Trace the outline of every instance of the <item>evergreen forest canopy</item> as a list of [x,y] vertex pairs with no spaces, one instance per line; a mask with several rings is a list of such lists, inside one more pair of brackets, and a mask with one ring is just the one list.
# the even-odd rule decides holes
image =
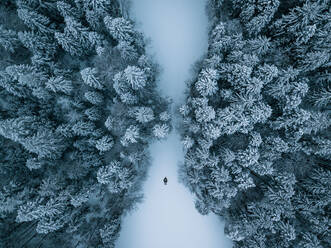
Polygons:
[[182,141],[186,152],[184,165],[181,169],[181,178],[197,198],[195,205],[201,214],[213,213],[223,216],[226,222],[225,232],[230,239],[234,241],[234,247],[257,248],[276,248],[287,247],[316,248],[331,247],[330,231],[331,171],[330,111],[331,95],[331,2],[327,0],[209,0],[208,9],[212,19],[212,26],[209,33],[209,46],[207,55],[197,65],[196,79],[190,82],[186,102],[180,109],[182,117]]
[[106,0],[1,0],[0,6],[0,247],[113,247],[120,230],[121,218],[124,212],[130,210],[141,198],[140,187],[149,163],[147,147],[152,140],[164,138],[170,131],[170,115],[168,111],[169,102],[159,96],[155,89],[155,79],[158,73],[158,67],[145,56],[145,46],[142,34],[134,30],[133,23],[124,17],[126,1]]
[[[121,227],[121,216],[134,207],[141,198],[141,185],[149,165],[148,145],[154,140],[166,137],[170,130],[169,102],[159,96],[155,89],[158,67],[146,57],[144,39],[126,16],[126,0],[1,0],[0,5],[0,247],[113,247]],[[197,198],[195,207],[202,215],[212,212],[224,217],[226,222],[225,232],[237,248],[269,248],[292,247],[315,248],[331,247],[330,231],[331,169],[330,113],[331,93],[331,2],[326,0],[209,0],[208,9],[212,22],[209,37],[208,53],[197,65],[196,79],[190,82],[186,102],[180,109],[182,120],[181,134],[186,159],[181,169],[181,179]]]

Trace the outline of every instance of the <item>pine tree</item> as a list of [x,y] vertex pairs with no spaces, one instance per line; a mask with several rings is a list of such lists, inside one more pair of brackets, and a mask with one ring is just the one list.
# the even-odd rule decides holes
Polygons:
[[0,134],[4,137],[10,139],[15,142],[24,142],[25,139],[32,136],[36,127],[36,118],[34,117],[25,116],[25,117],[10,119],[0,121]]
[[103,84],[101,82],[98,78],[97,74],[97,70],[94,68],[86,67],[88,68],[82,69],[80,73],[85,84],[89,85],[89,86],[100,90],[104,88]]
[[92,122],[88,122],[80,121],[78,122],[72,126],[72,130],[74,134],[82,136],[88,136],[92,134],[96,128],[95,129],[95,124]]
[[18,17],[30,28],[35,31],[38,31],[42,33],[50,33],[54,32],[54,26],[51,22],[49,18],[33,10],[24,8],[21,8],[17,10],[18,14]]
[[305,248],[321,248],[323,247],[320,242],[317,236],[311,233],[305,232],[307,233],[303,233],[302,237],[302,241],[298,244],[302,247]]
[[41,130],[31,137],[27,138],[20,143],[30,152],[35,153],[37,154],[39,158],[48,158],[55,159],[59,158],[67,147],[62,137],[57,136],[52,132],[48,130]]
[[144,71],[139,68],[135,66],[129,66],[124,70],[124,74],[123,75],[127,81],[127,82],[133,90],[138,90],[145,87],[147,83],[147,77]]
[[91,31],[87,28],[83,26],[80,22],[76,20],[72,17],[66,17],[65,20],[66,26],[63,33],[57,32],[55,34],[55,38],[65,51],[69,52],[73,56],[81,56],[90,54],[97,45],[101,44],[102,37],[96,33]]
[[193,146],[194,142],[194,141],[191,137],[187,136],[182,140],[182,143],[184,147],[184,148],[189,149]]
[[37,227],[36,228],[37,233],[44,234],[48,234],[48,233],[56,231],[62,228],[64,225],[65,224],[62,218],[56,218],[58,219],[53,218],[43,217],[38,223]]
[[15,48],[17,48],[19,45],[18,41],[17,34],[15,31],[11,30],[6,30],[1,24],[0,26],[0,45],[6,50],[12,53],[14,52]]
[[113,138],[111,136],[107,135],[108,136],[103,136],[101,139],[97,140],[96,144],[96,148],[100,151],[107,151],[111,150],[112,146],[113,148],[114,143]]
[[64,1],[58,1],[56,2],[57,8],[58,10],[63,17],[70,17],[70,16],[75,18],[78,19],[82,17],[82,14],[80,10],[81,9],[75,8],[69,4]]
[[153,127],[153,132],[154,136],[160,139],[164,138],[168,135],[169,131],[170,130],[168,125],[166,124],[161,124],[163,125],[157,124]]
[[163,111],[165,112],[160,113],[159,117],[161,121],[162,121],[166,122],[171,120],[171,116],[167,111]]
[[195,110],[195,116],[198,122],[208,122],[214,119],[216,114],[215,113],[215,109],[214,111],[213,107],[207,105],[203,105]]
[[120,52],[121,57],[125,60],[128,61],[133,61],[137,60],[139,55],[138,56],[137,50],[135,47],[130,44],[130,42],[122,40],[120,40],[117,46],[117,48]]
[[102,241],[105,246],[110,248],[115,246],[113,245],[115,241],[119,235],[120,228],[121,228],[120,224],[120,220],[117,218],[115,218],[111,220],[110,223],[105,224],[103,228],[101,229],[100,230],[100,235],[102,239]]
[[87,117],[89,120],[94,121],[100,120],[102,116],[101,115],[101,111],[98,107],[94,106],[90,108],[89,108],[84,111],[84,113]]
[[316,68],[325,67],[325,68],[329,67],[330,63],[330,58],[331,60],[330,54],[326,51],[318,51],[314,52],[310,52],[302,56],[303,58],[300,64],[300,69],[304,71],[312,71],[318,69]]
[[85,97],[87,101],[94,105],[99,105],[103,103],[104,102],[104,98],[102,94],[96,91],[88,91],[84,93],[84,97]]
[[50,37],[46,35],[42,35],[39,33],[32,31],[26,31],[22,32],[18,32],[18,37],[25,47],[29,49],[32,53],[36,55],[43,54],[43,56],[47,57],[51,57],[55,55],[57,47],[53,39],[50,39]]
[[98,170],[97,176],[98,182],[102,184],[106,184],[108,189],[110,193],[119,193],[123,190],[129,188],[132,184],[130,180],[132,176],[132,171],[117,161],[112,161],[109,165],[102,167]]
[[104,17],[104,22],[110,34],[116,39],[120,41],[121,40],[129,42],[132,42],[135,34],[132,23],[128,20],[124,18],[113,18],[109,16]]
[[268,1],[264,0],[260,0],[253,2],[249,0],[240,1],[236,0],[232,0],[236,6],[241,9],[240,18],[245,25],[247,31],[251,34],[258,34],[270,21],[277,10],[280,4],[279,0],[274,0]]
[[154,114],[152,108],[148,107],[137,107],[132,111],[137,121],[141,123],[145,123],[153,121],[155,117],[154,118]]
[[209,69],[203,70],[201,71],[199,77],[199,78],[195,86],[198,92],[203,96],[209,96],[214,95],[217,91],[218,89],[217,82],[219,78],[217,70],[207,68]]
[[58,92],[62,92],[66,94],[70,95],[74,89],[74,88],[71,81],[70,80],[66,80],[63,76],[59,76],[57,77],[51,77],[46,83],[46,88],[56,93]]
[[1,87],[11,94],[18,97],[26,97],[30,94],[28,90],[24,86],[16,84],[13,80],[11,76],[7,73],[2,71],[0,71],[0,87]]
[[318,91],[319,92],[314,92],[310,97],[310,98],[313,103],[313,105],[320,108],[324,107],[328,107],[330,105],[331,99],[331,87],[327,88],[323,88]]
[[121,144],[124,146],[128,146],[130,144],[139,142],[138,141],[139,136],[140,138],[139,130],[138,126],[130,125],[126,130],[124,135],[121,139]]
[[65,33],[56,32],[55,35],[55,37],[58,43],[62,46],[64,50],[69,52],[72,56],[81,56],[85,54],[87,52],[83,50],[80,44],[71,37],[66,35]]
[[271,47],[271,45],[270,38],[269,38],[265,36],[258,36],[258,37],[248,42],[250,50],[255,52],[259,55],[263,55],[267,54]]
[[78,194],[72,195],[70,197],[70,204],[74,206],[76,208],[80,207],[89,200],[91,193],[89,189],[85,189],[82,191],[78,192]]

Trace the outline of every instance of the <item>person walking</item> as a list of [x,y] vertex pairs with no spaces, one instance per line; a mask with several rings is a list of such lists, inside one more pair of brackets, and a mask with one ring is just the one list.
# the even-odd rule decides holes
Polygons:
[[167,185],[168,180],[166,176],[163,180],[164,184]]

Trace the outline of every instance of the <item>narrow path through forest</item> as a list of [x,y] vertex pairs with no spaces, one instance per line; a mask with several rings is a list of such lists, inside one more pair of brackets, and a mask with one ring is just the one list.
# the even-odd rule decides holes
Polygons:
[[[123,220],[120,236],[116,243],[116,248],[224,248],[232,247],[230,241],[224,236],[223,225],[218,217],[212,214],[205,216],[200,215],[194,207],[194,197],[183,184],[178,183],[177,165],[183,160],[183,153],[179,135],[174,129],[167,140],[153,144],[150,148],[152,159],[152,165],[148,173],[148,177],[144,185],[144,202],[138,205],[138,209],[129,213]],[[162,68],[162,72],[158,84],[160,90],[164,96],[169,96],[174,100],[174,104],[178,104],[184,100],[185,81],[190,77],[190,69],[193,63],[203,55],[207,48],[207,26],[208,22],[205,12],[205,0],[132,0],[132,5],[130,13],[131,18],[136,21],[138,29],[143,32],[145,36],[151,39],[151,43],[147,47],[149,55],[153,57]],[[162,180],[166,175],[168,179],[168,185],[164,185]]]

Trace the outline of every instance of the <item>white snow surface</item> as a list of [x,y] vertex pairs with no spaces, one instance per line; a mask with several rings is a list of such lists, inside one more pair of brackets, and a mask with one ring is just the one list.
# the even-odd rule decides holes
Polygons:
[[[224,225],[219,217],[211,213],[203,217],[194,207],[194,195],[182,184],[178,182],[178,165],[182,163],[184,155],[179,135],[176,131],[172,131],[166,140],[152,144],[150,148],[152,159],[152,165],[149,170],[147,179],[143,187],[144,199],[142,203],[138,204],[136,209],[127,214],[122,221],[120,236],[116,242],[115,248],[227,248],[232,247],[230,240],[224,236]],[[175,105],[184,100],[185,81],[190,78],[190,69],[193,63],[203,55],[207,48],[208,37],[207,30],[208,21],[205,11],[205,0],[132,0],[131,17],[136,21],[138,29],[143,32],[145,36],[151,39],[151,43],[147,47],[148,52],[162,68],[162,72],[158,84],[162,94],[173,98]],[[164,186],[163,179],[166,175],[168,179],[168,184]]]

